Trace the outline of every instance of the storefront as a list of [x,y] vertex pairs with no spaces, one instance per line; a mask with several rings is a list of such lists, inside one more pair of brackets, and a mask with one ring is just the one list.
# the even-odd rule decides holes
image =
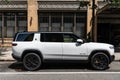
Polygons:
[[111,7],[113,6],[110,7],[103,12],[98,15],[98,35],[97,33],[98,42],[101,42],[113,44],[115,47],[120,47],[120,8],[116,7]]
[[[87,17],[86,7],[84,8],[83,6],[81,9],[77,9],[79,8],[79,3],[75,1],[64,1],[66,2],[60,1],[59,2],[53,1],[46,1],[42,0],[44,1],[38,1],[39,6],[38,13],[38,31],[43,32],[47,31],[48,32],[72,32],[78,35],[79,37],[84,38],[86,37],[86,23]],[[27,20],[28,19],[27,14],[27,0],[19,0],[17,1],[13,0],[12,2],[12,0],[8,3],[1,1],[0,4],[0,37],[5,39],[6,38],[13,38],[13,37],[17,31],[18,32],[28,31]]]

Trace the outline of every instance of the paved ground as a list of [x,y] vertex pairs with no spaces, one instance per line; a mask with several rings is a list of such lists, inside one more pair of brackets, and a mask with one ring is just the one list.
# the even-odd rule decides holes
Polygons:
[[88,65],[82,64],[48,64],[43,65],[42,69],[38,70],[39,71],[35,71],[29,72],[31,71],[27,71],[23,68],[23,64],[21,63],[19,63],[15,61],[14,60],[11,55],[12,51],[11,52],[11,48],[7,48],[9,49],[5,49],[1,51],[1,48],[0,51],[0,80],[120,80],[120,53],[115,53],[115,57],[116,57],[114,62],[111,63],[108,69],[104,71],[100,71],[92,70]]
[[[45,64],[41,67],[42,68],[34,72],[120,72],[120,61],[115,61],[113,62],[109,65],[109,66],[107,70],[100,71],[98,70],[94,70],[88,65],[84,64],[74,63],[70,64],[70,63],[65,64],[61,63],[53,63]],[[7,61],[9,62],[4,61],[2,62],[0,62],[0,73],[3,72],[29,72],[31,71],[26,71],[24,68],[22,63],[20,63],[13,61]]]
[[51,74],[52,73],[43,74],[39,73],[35,74],[30,74],[20,73],[22,74],[18,73],[19,74],[15,73],[17,74],[0,74],[0,80],[120,80],[120,74],[116,73],[91,73],[93,74],[89,73],[72,73],[62,74],[64,73],[60,74],[55,74],[57,73]]
[[10,48],[2,48],[4,49],[0,49],[0,61],[10,61],[14,60],[11,55],[12,53],[12,49]]

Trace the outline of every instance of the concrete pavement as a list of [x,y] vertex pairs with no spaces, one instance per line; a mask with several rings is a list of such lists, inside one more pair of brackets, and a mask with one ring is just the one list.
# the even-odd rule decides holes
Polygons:
[[0,61],[14,61],[14,60],[11,55],[12,53],[12,49],[10,48],[0,48]]
[[35,71],[36,74],[35,75],[31,74],[28,74],[31,72],[28,73],[27,71],[26,75],[24,72],[23,74],[19,72],[19,73],[10,74],[12,73],[8,74],[10,73],[6,74],[0,74],[0,80],[120,80],[120,73],[78,73],[74,72],[76,73],[72,73],[68,74],[70,73],[65,74],[61,73],[63,74],[55,74],[57,73],[53,74],[48,73],[46,74],[40,73],[40,74],[36,72]]
[[[1,49],[0,47],[0,61],[14,61],[14,60],[11,55],[12,53],[12,49],[10,48],[5,48]],[[115,55],[115,61],[120,61],[120,52],[116,52]]]

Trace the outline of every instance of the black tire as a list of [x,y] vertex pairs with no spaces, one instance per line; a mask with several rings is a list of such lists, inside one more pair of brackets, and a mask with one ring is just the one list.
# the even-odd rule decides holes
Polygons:
[[109,64],[109,58],[106,54],[101,52],[98,52],[94,54],[91,58],[91,62],[90,63],[93,68],[97,70],[104,70],[108,68]]
[[39,55],[35,53],[29,53],[25,55],[23,59],[23,64],[26,70],[33,71],[37,70],[41,67],[42,63],[41,59]]

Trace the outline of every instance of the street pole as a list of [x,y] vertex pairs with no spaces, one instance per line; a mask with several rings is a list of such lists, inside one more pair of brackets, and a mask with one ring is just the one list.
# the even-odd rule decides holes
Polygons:
[[95,0],[93,0],[92,3],[92,26],[91,37],[91,41],[95,42],[93,41],[96,41],[94,39],[94,35],[95,23]]

